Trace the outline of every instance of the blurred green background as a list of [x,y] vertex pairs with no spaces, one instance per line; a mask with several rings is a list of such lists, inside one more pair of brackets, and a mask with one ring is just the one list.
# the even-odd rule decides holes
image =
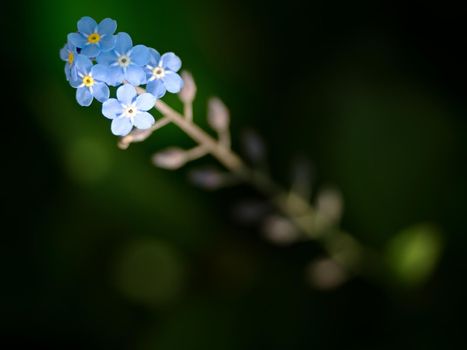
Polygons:
[[[25,2],[4,13],[4,85],[12,92],[3,117],[14,126],[5,126],[3,180],[6,207],[0,252],[1,280],[1,330],[5,343],[43,348],[176,349],[357,349],[446,348],[463,338],[465,258],[466,136],[465,11],[444,5],[360,1],[344,2],[313,1],[305,5],[293,0],[280,5],[242,0],[206,1],[37,1]],[[313,242],[278,247],[265,240],[257,228],[243,227],[232,218],[232,210],[239,201],[257,196],[247,187],[205,193],[186,182],[186,171],[170,172],[152,167],[150,157],[155,151],[171,145],[190,147],[193,143],[173,126],[166,127],[142,144],[120,151],[97,102],[87,109],[76,105],[73,89],[66,83],[58,53],[79,18],[87,14],[99,21],[107,16],[118,20],[118,30],[130,33],[134,42],[177,53],[195,77],[199,91],[195,106],[195,120],[205,128],[206,99],[216,94],[231,108],[234,148],[240,149],[239,136],[245,127],[254,127],[266,140],[272,172],[286,186],[292,158],[298,153],[314,161],[314,187],[332,183],[342,191],[345,200],[344,229],[382,254],[389,267],[373,278],[353,278],[337,289],[322,291],[309,285],[305,272],[309,262],[324,255],[321,247]],[[181,105],[173,95],[164,99],[178,109]],[[213,159],[204,159],[194,165],[214,163]]]

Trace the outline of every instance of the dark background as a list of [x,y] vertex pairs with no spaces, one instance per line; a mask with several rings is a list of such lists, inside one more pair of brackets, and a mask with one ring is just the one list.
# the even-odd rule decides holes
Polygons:
[[[463,338],[466,263],[465,259],[466,137],[466,11],[446,3],[351,1],[315,1],[304,5],[294,0],[278,4],[242,0],[210,1],[44,1],[29,1],[3,13],[2,73],[4,94],[3,109],[3,225],[0,252],[0,326],[4,341],[13,349],[25,345],[37,348],[184,349],[360,349],[451,348]],[[145,142],[120,151],[97,102],[87,109],[76,104],[73,89],[66,83],[58,53],[79,18],[87,14],[99,21],[107,16],[118,20],[118,31],[127,31],[135,42],[177,53],[196,79],[199,93],[195,105],[195,120],[204,128],[206,99],[213,95],[220,96],[231,109],[234,147],[239,150],[239,136],[244,127],[255,127],[267,142],[272,172],[286,186],[291,160],[298,153],[314,161],[314,185],[334,184],[342,191],[346,203],[342,228],[383,255],[394,236],[421,223],[439,232],[440,259],[426,262],[432,267],[426,277],[418,281],[416,274],[400,277],[418,282],[405,284],[384,270],[374,278],[356,277],[334,290],[321,291],[309,285],[304,272],[308,263],[324,254],[319,245],[310,241],[280,248],[265,240],[257,229],[243,227],[232,218],[231,211],[237,201],[256,195],[246,187],[206,193],[187,183],[185,171],[170,172],[151,166],[151,153],[170,145],[189,147],[192,142],[172,126],[163,129]],[[164,99],[178,109],[181,105],[173,95]],[[214,164],[214,159],[203,159],[196,164]],[[414,251],[431,248],[415,244]]]

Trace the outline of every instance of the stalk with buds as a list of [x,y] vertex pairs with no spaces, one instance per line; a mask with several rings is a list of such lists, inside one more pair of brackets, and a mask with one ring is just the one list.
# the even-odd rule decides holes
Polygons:
[[[169,124],[174,124],[178,127],[196,143],[196,147],[186,150],[176,147],[172,147],[156,152],[152,158],[154,166],[170,170],[176,170],[194,160],[210,155],[217,159],[227,170],[223,171],[212,168],[198,169],[190,173],[190,179],[195,185],[210,190],[240,183],[248,183],[266,197],[268,202],[277,209],[277,214],[269,215],[263,218],[263,229],[266,238],[277,244],[288,244],[299,241],[312,240],[320,241],[332,260],[334,265],[340,268],[339,276],[362,272],[360,266],[367,253],[365,248],[349,235],[342,232],[338,227],[342,211],[342,200],[338,191],[331,189],[326,189],[317,193],[315,206],[308,201],[309,187],[304,176],[297,176],[296,181],[289,190],[284,189],[274,182],[263,169],[264,145],[259,137],[251,130],[245,133],[245,145],[252,163],[259,166],[250,166],[236,153],[231,148],[231,137],[229,128],[230,116],[228,109],[218,97],[210,98],[207,105],[207,120],[209,125],[217,134],[217,139],[211,136],[197,125],[193,116],[193,104],[196,94],[196,85],[191,74],[183,71],[184,87],[178,95],[184,106],[183,112],[178,112],[159,99],[154,106],[162,114],[162,118],[147,130],[134,130],[119,140],[119,148],[126,149],[133,143],[144,141],[156,131]],[[145,89],[137,88],[139,94],[145,93]]]

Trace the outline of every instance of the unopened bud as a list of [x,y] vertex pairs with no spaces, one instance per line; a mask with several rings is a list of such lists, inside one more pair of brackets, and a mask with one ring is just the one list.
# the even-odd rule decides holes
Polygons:
[[299,236],[299,233],[296,227],[288,220],[280,216],[275,215],[267,218],[264,222],[263,226],[263,230],[265,237],[274,243],[282,245],[290,244],[297,240]]
[[343,202],[341,194],[335,189],[324,189],[319,192],[317,196],[317,201],[316,205],[318,213],[323,216],[328,220],[333,223],[335,223],[339,221],[341,217],[343,208]]
[[342,266],[331,258],[322,258],[315,261],[310,264],[307,270],[307,276],[309,281],[311,285],[320,289],[325,290],[333,289],[338,287],[347,280],[348,277],[346,272]]
[[162,168],[173,170],[178,169],[186,163],[186,153],[183,149],[173,147],[154,154],[152,160],[155,165]]
[[208,105],[208,122],[211,127],[218,132],[224,131],[228,129],[230,118],[229,112],[227,108],[223,102],[217,97],[209,98]]
[[196,95],[197,88],[192,75],[187,71],[183,71],[181,74],[182,80],[183,78],[184,85],[182,89],[179,93],[179,97],[183,103],[192,103]]
[[135,128],[131,133],[132,137],[132,141],[130,142],[139,142],[143,141],[149,137],[153,132],[154,131],[150,128],[146,129],[139,129]]
[[244,224],[253,224],[257,223],[264,218],[264,217],[271,209],[270,203],[264,201],[249,199],[251,200],[245,200],[239,203],[234,207],[233,211],[233,215],[236,220]]
[[263,161],[265,157],[266,153],[266,148],[262,139],[254,130],[250,129],[249,130],[245,130],[242,136],[243,146],[246,154],[250,160],[254,163],[259,163]]
[[215,169],[209,168],[205,168],[203,169],[198,169],[194,170],[189,173],[189,180],[195,185],[204,189],[209,190],[213,190],[222,187],[225,183],[225,176],[226,175]]

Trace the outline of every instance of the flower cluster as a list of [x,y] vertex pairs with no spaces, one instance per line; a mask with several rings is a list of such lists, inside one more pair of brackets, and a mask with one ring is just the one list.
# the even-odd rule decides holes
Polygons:
[[[65,63],[65,75],[71,86],[76,88],[76,100],[82,106],[90,106],[94,99],[102,103],[102,112],[104,116],[112,120],[111,130],[114,135],[125,136],[135,127],[139,129],[148,129],[154,124],[155,120],[148,112],[155,104],[156,100],[162,98],[167,91],[171,93],[178,93],[183,86],[183,80],[177,73],[181,67],[181,61],[178,56],[171,52],[161,55],[155,49],[140,45],[134,45],[130,36],[124,32],[115,34],[117,27],[116,21],[109,18],[102,20],[99,24],[93,19],[89,17],[83,17],[78,21],[77,32],[71,33],[67,36],[68,41],[60,51],[60,57]],[[138,96],[136,87],[146,85],[146,92]],[[117,87],[116,94],[117,98],[110,98],[110,87]]]

